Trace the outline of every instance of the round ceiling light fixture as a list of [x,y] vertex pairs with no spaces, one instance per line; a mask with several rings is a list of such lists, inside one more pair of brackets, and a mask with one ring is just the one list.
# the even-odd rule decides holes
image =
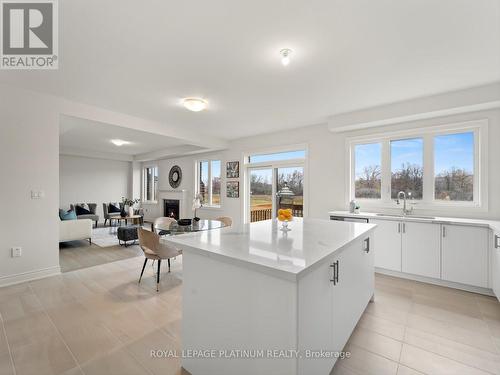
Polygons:
[[114,144],[116,146],[121,147],[121,146],[130,144],[131,142],[119,139],[113,139],[109,141]]
[[203,110],[206,109],[207,105],[208,105],[207,101],[201,98],[197,98],[192,97],[183,99],[183,104],[185,108],[189,110],[194,112],[198,112]]
[[286,48],[280,50],[281,60],[282,65],[284,66],[288,66],[291,60],[290,57],[293,51],[290,49]]

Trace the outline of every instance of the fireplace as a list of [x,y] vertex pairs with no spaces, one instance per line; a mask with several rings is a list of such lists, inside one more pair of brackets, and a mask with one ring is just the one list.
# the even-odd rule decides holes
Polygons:
[[171,217],[177,220],[181,217],[179,215],[180,213],[180,201],[176,199],[164,199],[164,216],[167,217]]

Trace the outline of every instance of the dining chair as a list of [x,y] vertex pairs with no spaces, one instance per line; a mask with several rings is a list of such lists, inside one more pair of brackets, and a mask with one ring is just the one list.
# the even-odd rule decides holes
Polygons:
[[230,217],[224,216],[220,216],[222,217],[217,217],[215,220],[221,221],[224,225],[228,227],[232,225],[232,218]]
[[157,271],[157,292],[159,291],[160,271],[161,262],[163,259],[167,259],[168,265],[168,272],[170,272],[170,259],[182,254],[181,250],[165,243],[160,243],[160,236],[155,233],[138,227],[139,244],[145,255],[145,259],[139,279],[140,284],[148,259],[158,262]]
[[173,218],[169,217],[159,217],[154,220],[154,221],[152,225],[152,229],[155,233],[160,234],[160,231],[168,231],[170,228],[171,224],[176,222],[177,221]]

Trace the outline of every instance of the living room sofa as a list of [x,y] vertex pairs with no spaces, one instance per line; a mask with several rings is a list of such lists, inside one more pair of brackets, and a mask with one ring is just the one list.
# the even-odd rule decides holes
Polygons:
[[75,210],[77,217],[78,220],[85,219],[89,219],[95,223],[96,228],[99,220],[99,215],[96,214],[97,204],[95,203],[87,203],[88,206],[90,210],[90,214],[78,214],[78,210],[76,210],[76,206],[80,204],[79,203],[75,204],[71,204],[70,207],[71,210]]
[[59,242],[64,242],[80,240],[88,240],[91,244],[92,230],[92,220],[88,219],[82,219],[80,220],[61,220],[60,223]]

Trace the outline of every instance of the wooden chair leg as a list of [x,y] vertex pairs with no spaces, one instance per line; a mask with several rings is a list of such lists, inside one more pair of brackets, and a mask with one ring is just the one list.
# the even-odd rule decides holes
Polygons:
[[142,270],[140,276],[139,282],[140,284],[145,268],[147,263],[147,259],[146,257],[142,268]]
[[159,287],[160,275],[160,271],[161,259],[158,259],[158,263],[157,276],[157,292],[159,291]]

